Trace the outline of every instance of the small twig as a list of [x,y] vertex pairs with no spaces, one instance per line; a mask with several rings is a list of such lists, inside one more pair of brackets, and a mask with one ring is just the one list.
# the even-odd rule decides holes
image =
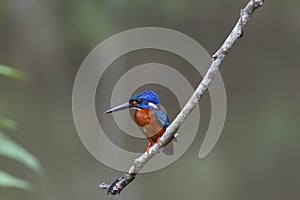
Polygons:
[[240,13],[240,17],[237,23],[223,44],[220,48],[212,57],[212,62],[206,74],[196,90],[190,98],[184,107],[175,119],[171,124],[166,130],[160,140],[162,145],[160,147],[156,144],[150,148],[148,157],[146,152],[135,160],[134,163],[129,170],[129,172],[125,173],[123,177],[119,178],[110,185],[103,183],[99,185],[99,188],[104,189],[108,189],[107,194],[115,195],[120,193],[128,184],[134,180],[136,175],[151,158],[156,154],[157,154],[160,148],[167,144],[168,141],[173,137],[175,132],[188,116],[196,105],[197,105],[202,95],[204,94],[208,87],[212,82],[217,72],[227,53],[231,48],[238,38],[242,36],[246,25],[254,11],[258,8],[262,6],[264,2],[263,0],[250,0],[244,9],[242,9]]

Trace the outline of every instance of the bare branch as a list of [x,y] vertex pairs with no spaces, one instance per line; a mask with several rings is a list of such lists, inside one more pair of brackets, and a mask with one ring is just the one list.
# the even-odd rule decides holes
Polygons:
[[250,0],[243,10],[241,10],[239,19],[232,31],[226,39],[223,44],[220,48],[212,57],[212,62],[206,74],[201,82],[182,110],[171,124],[163,135],[160,140],[162,145],[160,147],[156,144],[151,147],[149,151],[149,157],[146,152],[135,160],[128,172],[124,174],[124,176],[118,179],[112,184],[110,185],[103,183],[98,186],[102,189],[108,189],[107,194],[115,195],[120,193],[128,184],[134,180],[136,175],[143,167],[154,155],[158,153],[159,149],[167,144],[170,139],[173,138],[175,132],[188,116],[194,108],[198,103],[202,95],[204,94],[208,87],[212,82],[220,66],[228,52],[232,47],[239,37],[242,37],[245,27],[254,11],[258,8],[262,6],[264,2],[263,0]]

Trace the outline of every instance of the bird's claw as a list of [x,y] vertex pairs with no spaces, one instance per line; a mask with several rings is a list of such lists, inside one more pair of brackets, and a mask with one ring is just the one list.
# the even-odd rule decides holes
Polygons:
[[160,142],[160,137],[158,137],[157,142],[156,142],[159,147],[163,146],[162,145],[161,140]]

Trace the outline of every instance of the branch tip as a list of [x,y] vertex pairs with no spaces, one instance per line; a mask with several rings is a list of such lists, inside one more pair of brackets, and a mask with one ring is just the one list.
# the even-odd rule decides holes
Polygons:
[[255,8],[259,8],[259,7],[263,6],[264,2],[264,0],[253,0],[253,3]]

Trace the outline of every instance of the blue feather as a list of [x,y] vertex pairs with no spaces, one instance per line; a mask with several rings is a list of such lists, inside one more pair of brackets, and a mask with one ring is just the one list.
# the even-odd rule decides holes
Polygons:
[[161,125],[165,128],[167,128],[170,124],[169,118],[168,117],[164,111],[160,110],[154,110],[154,113],[156,118]]
[[136,102],[139,104],[134,106],[141,109],[146,109],[153,110],[153,107],[149,106],[148,103],[149,102],[151,102],[159,107],[160,101],[159,97],[158,96],[154,91],[150,90],[147,90],[143,92],[135,95],[130,98],[129,101],[130,102]]

